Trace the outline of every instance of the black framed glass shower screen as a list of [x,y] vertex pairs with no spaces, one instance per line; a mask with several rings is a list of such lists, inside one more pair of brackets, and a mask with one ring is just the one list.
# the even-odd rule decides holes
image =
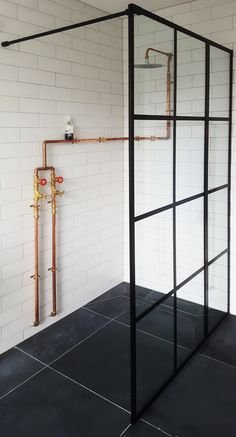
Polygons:
[[130,219],[131,361],[131,401],[132,423],[136,421],[176,375],[212,331],[224,318],[229,311],[230,231],[230,187],[232,76],[232,55],[231,51],[179,27],[134,5],[129,6],[129,162],[130,182],[129,197]]

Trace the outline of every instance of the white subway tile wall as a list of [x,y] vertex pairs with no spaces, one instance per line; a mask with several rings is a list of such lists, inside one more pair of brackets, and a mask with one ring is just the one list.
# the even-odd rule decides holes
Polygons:
[[[0,207],[0,353],[58,320],[123,280],[124,210],[123,194],[124,176],[123,142],[56,145],[48,148],[48,160],[65,179],[64,188],[65,194],[58,202],[57,226],[58,290],[58,315],[54,318],[49,317],[51,309],[51,276],[47,270],[51,264],[51,228],[50,205],[45,204],[40,211],[40,317],[42,321],[38,328],[31,327],[34,317],[34,281],[30,277],[34,272],[34,236],[32,208],[33,188],[33,171],[41,162],[41,144],[44,139],[64,138],[64,130],[68,114],[73,117],[76,137],[123,136],[123,81],[122,20],[116,19],[109,23],[99,24],[86,28],[31,41],[0,50],[0,172],[1,176]],[[100,16],[105,14],[76,0],[26,0],[14,1],[0,0],[0,11],[1,41]]]

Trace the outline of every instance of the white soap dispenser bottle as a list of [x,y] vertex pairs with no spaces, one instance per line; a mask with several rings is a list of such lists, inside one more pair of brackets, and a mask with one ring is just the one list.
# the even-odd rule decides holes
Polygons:
[[67,123],[65,129],[65,139],[68,140],[72,140],[73,138],[73,125],[72,120],[70,116],[68,116],[67,121]]

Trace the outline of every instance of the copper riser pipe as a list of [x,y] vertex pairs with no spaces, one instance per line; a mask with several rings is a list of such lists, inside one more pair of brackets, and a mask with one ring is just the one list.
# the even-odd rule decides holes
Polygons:
[[[52,266],[48,270],[52,272],[52,309],[51,316],[55,316],[57,312],[57,308],[56,271],[57,271],[56,264],[56,196],[58,195],[62,196],[63,192],[57,191],[55,186],[56,180],[55,168],[47,165],[47,145],[53,144],[70,143],[95,142],[100,142],[125,141],[129,140],[129,137],[99,137],[95,138],[79,139],[76,138],[72,140],[45,140],[42,144],[42,167],[35,168],[34,175],[35,180],[34,185],[35,189],[34,204],[30,206],[34,207],[34,231],[35,235],[34,239],[35,249],[35,274],[32,276],[35,281],[35,319],[33,325],[38,327],[39,321],[39,246],[38,242],[39,238],[38,226],[39,222],[39,200],[46,197],[38,192],[38,182],[39,172],[44,171],[51,171],[51,200],[47,203],[51,203],[52,211]],[[167,69],[166,105],[166,111],[167,115],[171,115],[171,80],[170,63],[173,55],[170,53],[166,53],[150,48],[146,52],[145,57],[147,58],[150,50],[167,55],[168,56]],[[134,137],[135,141],[144,141],[151,140],[149,141],[168,140],[170,137],[170,121],[167,119],[166,130],[166,135],[158,137],[156,136],[143,137],[139,136]]]

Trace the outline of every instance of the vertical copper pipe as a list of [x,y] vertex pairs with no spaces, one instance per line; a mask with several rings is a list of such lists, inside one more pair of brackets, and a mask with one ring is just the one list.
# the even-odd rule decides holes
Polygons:
[[51,201],[52,215],[52,266],[50,269],[52,273],[52,309],[51,316],[54,317],[57,313],[57,307],[56,302],[57,298],[56,291],[56,269],[57,271],[56,264],[56,196],[57,194],[55,186],[55,169],[51,169],[51,193],[52,197]]
[[[166,111],[167,115],[171,115],[171,78],[170,63],[172,58],[172,54],[169,54],[168,56],[167,69],[167,83],[166,94],[167,92],[166,99]],[[170,122],[168,119],[167,124],[167,129],[166,136],[168,140],[170,137]]]
[[47,167],[47,141],[44,141],[42,145],[42,149],[43,161],[43,167]]
[[30,206],[34,208],[34,244],[35,248],[34,271],[34,275],[30,276],[34,279],[35,283],[35,306],[34,310],[35,314],[35,318],[33,324],[33,326],[38,326],[39,324],[39,245],[38,241],[39,235],[38,228],[39,222],[38,224],[39,218],[39,206],[38,202],[40,197],[40,193],[38,191],[38,173],[37,168],[34,173],[34,204]]
[[38,326],[39,322],[39,254],[38,233],[38,202],[35,203],[34,209],[35,213],[34,222],[35,238],[34,236],[35,244],[35,278],[34,276],[35,284],[35,319],[33,324],[34,326]]

